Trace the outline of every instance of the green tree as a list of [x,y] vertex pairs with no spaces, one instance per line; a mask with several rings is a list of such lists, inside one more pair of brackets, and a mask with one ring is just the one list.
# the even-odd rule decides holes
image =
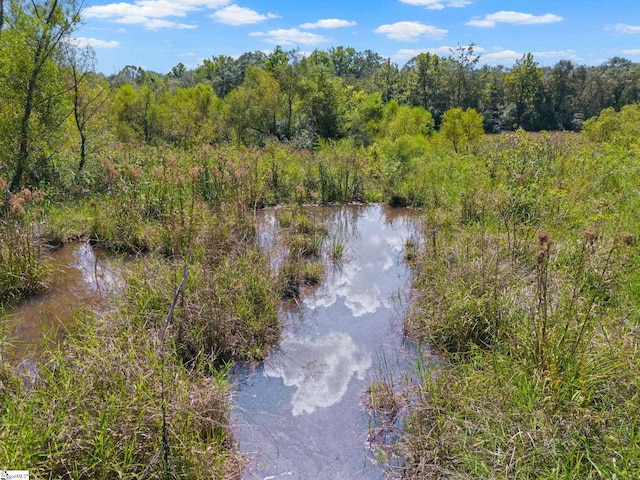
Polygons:
[[81,6],[73,0],[45,0],[39,3],[35,1],[11,0],[8,16],[0,44],[0,83],[4,84],[2,112],[2,131],[5,141],[4,146],[12,153],[4,152],[7,158],[12,158],[13,171],[9,188],[14,192],[23,184],[24,176],[28,174],[27,182],[32,184],[48,180],[50,168],[48,161],[55,150],[55,139],[61,137],[56,134],[68,112],[64,99],[65,87],[61,79],[60,66],[63,51],[71,34],[79,23]]
[[225,100],[225,116],[228,127],[233,130],[237,139],[245,144],[262,143],[270,136],[277,136],[278,100],[280,89],[278,83],[269,72],[254,66],[249,66],[246,71],[245,80],[241,86],[231,92]]
[[380,130],[384,112],[384,107],[380,93],[367,94],[362,91],[354,91],[350,96],[347,107],[345,117],[345,127],[349,137],[353,138],[356,144],[366,146],[370,145],[374,141]]
[[219,101],[210,85],[199,84],[189,88],[179,88],[168,100],[170,114],[167,119],[170,123],[167,134],[169,139],[186,149],[199,142],[209,142],[217,138],[217,131],[216,112]]
[[406,93],[408,102],[412,105],[423,107],[429,111],[438,126],[442,115],[447,108],[447,90],[449,87],[450,79],[448,78],[446,60],[435,54],[427,53],[421,53],[407,64],[404,69],[406,77]]
[[571,61],[564,60],[555,64],[551,70],[545,73],[543,79],[546,84],[550,102],[550,107],[554,117],[554,121],[550,128],[557,128],[563,130],[575,130],[581,127],[580,117],[578,107],[578,92],[582,90],[584,81],[584,69],[577,68]]
[[[125,84],[116,90],[112,106],[112,112],[114,116],[116,134],[121,141],[128,142],[145,139],[145,131],[148,131],[146,117],[148,112],[148,108],[143,97],[136,87],[130,84]],[[147,98],[149,97],[148,90],[146,86],[147,94]]]
[[82,50],[73,48],[67,54],[67,62],[66,71],[68,79],[66,83],[70,86],[73,108],[73,117],[79,138],[79,159],[77,171],[82,172],[86,163],[89,134],[89,126],[96,115],[105,105],[111,93],[111,89],[104,77],[95,73],[95,58],[93,53],[90,49]]
[[389,102],[385,107],[383,117],[382,136],[390,139],[397,138],[404,135],[411,136],[419,136],[428,137],[433,133],[435,123],[433,118],[429,111],[421,107],[413,107],[406,105],[399,105],[396,100]]
[[472,43],[467,46],[459,46],[452,51],[451,64],[453,83],[452,81],[453,88],[451,101],[451,105],[466,109],[477,105],[477,88],[474,81],[475,79],[474,73],[475,65],[480,61],[480,56],[475,54],[475,44]]
[[484,134],[483,125],[483,117],[476,110],[471,108],[464,110],[459,107],[455,107],[444,113],[440,131],[443,136],[452,143],[453,147],[456,152],[464,151],[467,152],[478,144]]
[[593,141],[610,143],[627,149],[633,145],[637,146],[640,135],[640,104],[625,105],[618,113],[613,107],[604,108],[598,115],[587,120],[584,124],[584,131],[586,136]]
[[505,82],[507,99],[511,104],[513,108],[512,116],[514,128],[523,128],[526,130],[534,130],[538,127],[539,115],[540,112],[538,108],[542,99],[543,86],[542,81],[542,71],[534,60],[532,54],[528,53],[518,60],[515,65],[506,76]]
[[298,59],[298,53],[294,51],[285,52],[282,48],[277,46],[265,62],[265,68],[277,80],[279,87],[279,107],[283,114],[282,125],[278,127],[282,137],[288,140],[293,139],[296,110],[296,107],[303,93],[303,90],[300,65]]
[[212,86],[217,96],[223,98],[237,86],[242,82],[239,79],[240,73],[233,58],[225,55],[221,55],[210,59],[205,59],[202,66],[197,69],[196,76],[203,80],[208,81]]
[[396,101],[398,99],[402,90],[402,86],[401,75],[396,64],[392,63],[390,59],[389,59],[379,65],[372,73],[372,83],[376,91],[380,92],[382,99],[385,104],[395,99]]
[[343,133],[343,110],[346,103],[344,81],[331,73],[331,63],[327,66],[320,55],[315,57],[306,61],[301,64],[303,79],[302,83],[303,95],[302,103],[304,108],[303,114],[305,118],[304,122],[314,141],[319,138],[328,139],[336,139],[341,137]]

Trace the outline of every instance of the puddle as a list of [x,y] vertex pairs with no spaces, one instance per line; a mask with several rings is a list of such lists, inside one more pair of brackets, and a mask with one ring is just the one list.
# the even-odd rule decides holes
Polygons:
[[[305,293],[296,305],[290,305],[282,314],[287,329],[280,346],[262,365],[235,374],[234,421],[239,448],[250,460],[243,479],[383,479],[384,475],[367,450],[367,414],[362,406],[364,392],[382,369],[404,368],[412,352],[402,344],[401,311],[403,297],[408,288],[409,271],[402,258],[405,241],[416,234],[418,216],[416,212],[404,209],[393,209],[379,205],[317,208],[312,214],[329,228],[329,242],[333,237],[345,245],[343,261],[337,267],[329,267],[324,282],[313,291]],[[270,211],[263,220],[262,228],[275,228],[277,211]]]
[[12,355],[18,358],[23,358],[28,354],[43,350],[45,337],[55,340],[55,332],[58,327],[72,322],[75,309],[85,308],[99,314],[106,306],[106,300],[114,294],[121,282],[119,275],[119,260],[102,252],[94,250],[88,243],[69,243],[49,254],[52,273],[50,280],[50,289],[45,293],[31,297],[23,301],[15,308],[9,311],[2,321],[2,325],[7,342],[15,347]]

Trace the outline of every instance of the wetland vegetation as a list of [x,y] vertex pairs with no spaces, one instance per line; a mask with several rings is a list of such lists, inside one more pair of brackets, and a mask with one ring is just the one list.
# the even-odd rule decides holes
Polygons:
[[[313,219],[312,206],[354,203],[382,203],[419,209],[422,229],[403,246],[412,284],[402,330],[408,339],[430,347],[418,356],[411,376],[377,375],[363,396],[378,429],[394,441],[378,444],[377,457],[390,477],[401,478],[639,478],[639,440],[640,224],[639,66],[618,57],[597,68],[565,62],[544,70],[527,54],[511,69],[478,67],[473,48],[462,48],[451,58],[422,53],[401,69],[373,53],[337,48],[303,58],[296,52],[252,53],[237,59],[214,57],[192,72],[178,66],[165,75],[130,66],[110,78],[96,72],[90,56],[67,41],[81,14],[74,1],[8,2],[0,38],[0,178],[0,468],[29,469],[33,478],[103,479],[122,478],[241,478],[244,463],[232,436],[230,368],[240,363],[259,364],[284,337],[279,309],[319,285],[326,274],[322,261],[339,262],[348,254],[342,241]],[[99,314],[81,306],[50,336],[54,339],[25,372],[25,347],[14,340],[10,312],[23,300],[48,290],[53,272],[48,252],[74,240],[135,260],[123,267],[123,289]],[[266,206],[279,206],[284,255],[275,262],[261,245],[256,218]]]

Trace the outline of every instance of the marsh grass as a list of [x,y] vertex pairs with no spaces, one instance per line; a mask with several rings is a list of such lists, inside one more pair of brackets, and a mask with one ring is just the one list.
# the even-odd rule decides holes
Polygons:
[[0,306],[14,304],[22,298],[40,291],[46,288],[46,278],[48,270],[43,255],[43,246],[34,233],[22,227],[20,223],[9,220],[4,222],[0,220],[0,280]]
[[480,235],[475,241],[463,235],[442,250],[448,253],[435,261],[429,253],[418,261],[421,296],[407,320],[407,332],[421,338],[446,355],[443,367],[420,372],[420,379],[406,394],[414,397],[401,448],[406,463],[400,474],[404,478],[616,478],[634,478],[638,473],[637,417],[640,411],[636,403],[640,400],[635,383],[638,360],[636,330],[620,320],[620,314],[629,308],[618,295],[618,286],[630,256],[627,247],[617,247],[613,239],[601,238],[592,247],[586,239],[580,243],[553,241],[547,232],[540,232],[530,251],[534,263],[514,268],[508,242],[496,249],[482,247],[482,237],[491,245],[499,244],[494,237]]
[[279,214],[279,224],[281,228],[280,242],[284,245],[285,256],[279,268],[278,277],[279,290],[283,299],[297,298],[305,287],[318,285],[323,280],[325,268],[323,254],[327,243],[328,233],[327,227],[313,218],[308,207],[297,206],[292,209],[287,209]]
[[[178,355],[186,365],[196,366],[204,360],[222,367],[230,361],[248,361],[261,360],[280,337],[281,329],[277,314],[278,295],[275,282],[270,271],[268,259],[254,246],[246,246],[210,264],[205,260],[189,265],[189,277],[184,294],[175,312],[174,321],[168,332],[168,342],[173,345]],[[124,299],[126,307],[142,328],[159,328],[171,303],[171,292],[175,290],[181,268],[165,259],[159,258],[140,267],[127,278],[129,289]]]
[[[165,354],[153,335],[126,322],[124,318],[115,317],[108,322],[97,321],[89,316],[76,319],[73,329],[66,332],[65,348],[51,351],[48,360],[39,364],[39,382],[28,388],[24,386],[5,395],[0,430],[0,462],[4,465],[28,467],[33,478],[95,479],[131,478],[231,478],[238,469],[239,459],[232,454],[228,421],[228,390],[222,372],[214,376],[186,370],[174,353]],[[162,461],[163,405],[162,399],[161,368],[166,369],[167,389],[167,430],[171,453],[168,464]]]
[[[637,278],[638,251],[629,233],[634,217],[620,206],[615,208],[604,199],[617,196],[609,180],[604,188],[600,178],[623,175],[592,165],[567,177],[566,147],[543,135],[537,138],[520,133],[501,139],[486,178],[485,189],[493,185],[493,195],[476,195],[471,209],[468,198],[462,197],[460,221],[436,221],[435,211],[426,211],[424,243],[413,257],[415,304],[405,320],[405,333],[432,346],[444,355],[443,365],[428,369],[417,367],[418,381],[403,392],[409,403],[409,415],[397,449],[404,462],[401,468],[389,469],[391,475],[403,478],[551,478],[635,478],[640,474],[638,434],[638,330],[637,325],[638,297],[630,293]],[[588,184],[591,197],[582,197],[571,192],[581,192]],[[623,188],[623,179],[617,178],[615,189]],[[483,212],[478,217],[464,212],[469,210]],[[631,169],[631,160],[620,169]],[[558,185],[567,192],[559,195]]]

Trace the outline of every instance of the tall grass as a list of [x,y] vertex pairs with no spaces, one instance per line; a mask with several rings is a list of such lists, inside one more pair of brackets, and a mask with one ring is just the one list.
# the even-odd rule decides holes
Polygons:
[[[485,170],[476,163],[479,180],[495,194],[477,197],[475,209],[484,213],[474,218],[464,214],[468,200],[462,199],[460,222],[455,208],[444,216],[427,213],[423,248],[412,256],[416,302],[405,322],[406,333],[431,345],[443,356],[443,365],[434,369],[417,368],[420,380],[405,392],[404,401],[410,412],[404,436],[395,448],[404,461],[389,470],[394,476],[410,478],[636,478],[639,473],[637,368],[637,297],[628,295],[639,264],[633,234],[627,233],[634,223],[632,213],[619,207],[593,211],[593,204],[616,194],[600,182],[612,172],[592,165],[588,169],[567,171],[565,146],[546,136],[530,137],[520,133],[499,140],[498,159]],[[591,197],[575,195],[589,185]],[[622,171],[634,164],[628,157]]]
[[41,192],[25,189],[16,193],[6,191],[7,182],[0,176],[0,191],[4,197],[0,209],[0,307],[15,303],[22,298],[44,289],[47,272],[43,251],[43,246],[38,234],[36,225],[29,222],[28,209],[42,197]]
[[[93,479],[136,478],[232,478],[239,470],[239,458],[232,453],[228,420],[228,390],[222,373],[214,376],[187,371],[170,351],[167,359],[153,336],[116,317],[107,323],[96,321],[90,317],[77,318],[73,331],[68,331],[64,349],[52,351],[49,360],[39,366],[39,381],[32,387],[23,386],[4,394],[0,426],[0,463],[15,468],[29,469],[31,478]],[[163,413],[161,368],[166,369],[167,441],[172,449],[168,464],[163,461]]]

